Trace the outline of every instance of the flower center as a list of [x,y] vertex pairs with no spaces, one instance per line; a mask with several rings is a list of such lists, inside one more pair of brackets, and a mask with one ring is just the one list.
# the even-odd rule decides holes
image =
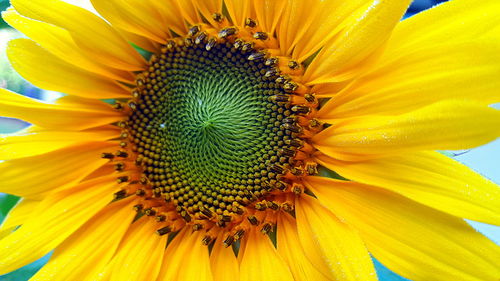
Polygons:
[[289,165],[295,152],[295,148],[284,143],[293,139],[292,132],[285,125],[292,112],[289,105],[274,101],[273,97],[288,94],[285,90],[270,77],[263,75],[272,68],[264,65],[264,60],[248,60],[248,54],[236,49],[228,42],[216,43],[208,52],[204,44],[175,46],[161,54],[151,61],[151,68],[145,75],[143,89],[129,120],[130,132],[144,167],[144,174],[150,181],[154,192],[171,201],[189,217],[204,217],[202,211],[209,210],[218,215],[231,215],[241,213],[242,207],[264,196],[275,187],[269,182],[275,180],[279,173],[272,168],[276,165]]
[[[114,195],[118,198],[128,195],[133,191],[144,199],[135,209],[146,215],[153,216],[165,226],[157,231],[160,236],[191,224],[195,230],[206,229],[207,235],[203,242],[207,244],[222,230],[229,234],[224,242],[229,245],[240,238],[248,227],[260,225],[262,232],[269,232],[275,222],[275,213],[281,211],[293,212],[293,196],[304,191],[299,177],[316,173],[316,164],[308,159],[313,150],[306,139],[322,128],[320,124],[310,117],[318,102],[307,88],[296,83],[287,75],[301,67],[292,61],[287,62],[285,72],[279,65],[279,58],[273,57],[263,48],[257,48],[255,43],[236,36],[236,27],[222,28],[214,39],[195,25],[186,37],[169,41],[158,54],[151,56],[149,69],[138,76],[134,97],[125,107],[130,117],[119,124],[123,129],[121,147],[126,148],[107,158],[123,158],[125,162],[131,157],[138,168],[138,174],[119,177],[119,182],[130,182],[129,187]],[[122,161],[115,164],[122,172],[127,165]],[[268,36],[253,36],[258,40],[267,40]]]

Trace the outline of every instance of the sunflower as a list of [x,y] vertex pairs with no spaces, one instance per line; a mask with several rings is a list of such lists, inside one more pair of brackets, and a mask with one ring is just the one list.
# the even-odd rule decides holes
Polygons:
[[59,0],[11,0],[13,7],[3,13],[4,20],[30,38],[11,41],[6,52],[15,70],[36,86],[67,94],[51,104],[1,90],[0,115],[29,121],[33,125],[18,134],[2,137],[0,148],[0,191],[24,197],[3,223],[0,244],[0,274],[8,273],[54,251],[50,260],[31,280],[242,280],[377,280],[371,255],[398,274],[413,280],[456,280],[497,281],[500,277],[500,247],[471,228],[464,219],[500,225],[500,188],[437,150],[465,149],[484,144],[500,136],[500,112],[488,106],[500,100],[500,1],[454,0],[400,22],[410,0],[312,0],[91,0],[100,16]]

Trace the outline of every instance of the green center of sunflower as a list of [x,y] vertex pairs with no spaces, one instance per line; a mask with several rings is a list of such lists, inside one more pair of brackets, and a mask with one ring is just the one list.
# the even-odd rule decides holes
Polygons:
[[138,159],[155,195],[173,202],[181,216],[187,221],[205,216],[241,214],[244,206],[262,198],[276,187],[285,166],[290,164],[295,153],[294,140],[293,112],[289,103],[282,102],[289,94],[283,84],[276,82],[276,77],[268,74],[275,70],[253,49],[238,50],[229,41],[208,45],[189,42],[181,45],[170,45],[151,60],[150,68],[138,82],[137,100],[130,106],[133,110],[128,122],[129,132],[138,154]]

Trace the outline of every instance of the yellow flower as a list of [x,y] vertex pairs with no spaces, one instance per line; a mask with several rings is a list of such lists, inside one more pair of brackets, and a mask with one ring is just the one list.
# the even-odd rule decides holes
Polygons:
[[493,140],[500,135],[500,112],[487,105],[500,101],[500,0],[455,0],[400,22],[410,0],[368,0],[362,1],[316,0],[91,0],[100,16],[58,0],[11,0],[13,7],[2,15],[6,21],[32,39],[11,40],[7,53],[14,68],[35,86],[68,94],[54,103],[44,103],[1,89],[0,115],[29,121],[33,126],[15,135],[1,137],[0,148],[0,191],[25,198],[3,223],[0,244],[0,274],[8,273],[55,250],[50,260],[32,280],[288,280],[377,280],[370,254],[397,273],[412,280],[461,280],[492,281],[500,279],[500,248],[471,228],[462,218],[500,225],[500,188],[466,167],[432,150],[471,148]]

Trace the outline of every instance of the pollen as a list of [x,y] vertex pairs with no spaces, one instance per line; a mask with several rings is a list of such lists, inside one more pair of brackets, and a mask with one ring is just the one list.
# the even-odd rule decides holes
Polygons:
[[166,43],[150,60],[148,69],[137,76],[133,99],[114,108],[126,111],[129,117],[118,124],[122,131],[120,137],[122,150],[101,155],[114,163],[118,182],[128,186],[115,194],[117,200],[134,194],[142,202],[134,207],[140,214],[151,217],[158,222],[157,235],[166,235],[188,226],[194,231],[206,231],[203,241],[207,245],[214,241],[222,230],[225,234],[224,245],[229,246],[243,237],[249,227],[256,227],[263,233],[273,232],[277,212],[294,213],[294,196],[299,196],[304,190],[300,177],[317,173],[316,165],[311,158],[313,151],[307,140],[323,128],[314,118],[319,102],[307,87],[299,83],[302,66],[291,59],[273,56],[273,37],[259,30],[255,20],[247,19],[247,29],[239,30],[233,26],[221,26],[220,30],[206,29],[201,25],[192,27],[186,35]]

